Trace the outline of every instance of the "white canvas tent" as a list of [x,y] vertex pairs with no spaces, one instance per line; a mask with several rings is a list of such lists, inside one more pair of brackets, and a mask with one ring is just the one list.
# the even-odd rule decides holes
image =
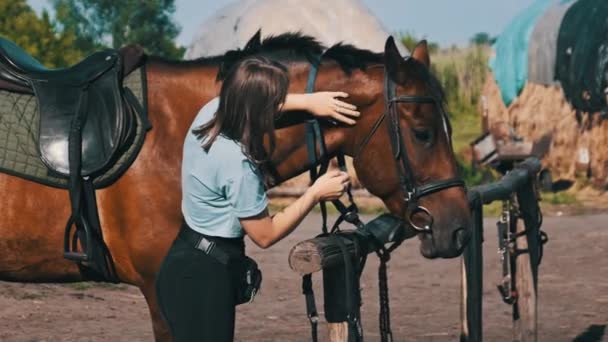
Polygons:
[[[287,32],[294,32],[298,31],[314,37],[326,46],[330,46],[341,41],[376,52],[383,52],[385,40],[391,34],[385,29],[377,18],[358,0],[238,0],[221,9],[201,25],[185,55],[185,59],[193,59],[198,57],[219,55],[230,49],[242,48],[249,39],[261,28],[262,38]],[[396,39],[397,43],[402,55],[409,55],[408,50]]]

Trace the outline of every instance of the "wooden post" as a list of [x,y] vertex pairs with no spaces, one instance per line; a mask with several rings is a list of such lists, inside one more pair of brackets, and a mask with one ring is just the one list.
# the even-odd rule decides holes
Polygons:
[[539,228],[538,224],[539,210],[538,203],[532,181],[527,186],[523,186],[517,195],[521,214],[523,218],[523,223],[519,221],[516,229],[517,233],[526,231],[526,234],[516,239],[516,251],[528,251],[517,255],[515,265],[515,283],[518,295],[517,300],[513,307],[513,340],[524,342],[536,342],[538,338],[537,333],[537,290],[538,268],[540,253]]
[[[332,239],[328,237],[319,237],[300,242],[293,247],[289,254],[289,264],[291,269],[301,274],[308,274],[320,271],[321,269],[331,267],[343,265],[344,259],[340,250]],[[407,239],[416,236],[416,232],[403,226],[403,221],[399,218],[389,214],[384,214],[366,224],[366,230],[371,233],[375,241],[370,241],[359,237],[355,237],[360,243],[360,248],[368,253],[372,253],[376,251],[377,247],[376,243],[385,244],[403,239]],[[347,238],[347,234],[357,234],[353,231],[344,231],[336,236],[344,241],[343,242],[348,252],[354,256],[357,248],[351,238]]]
[[[365,251],[370,254],[378,249],[378,244],[386,244],[415,236],[416,232],[405,227],[401,218],[388,214],[384,214],[366,224],[365,228],[372,236],[360,235],[361,231],[357,234],[353,231],[344,231],[331,237],[320,237],[300,242],[293,247],[289,254],[289,266],[295,271],[303,275],[324,270],[324,274],[334,268],[338,274],[344,267],[344,257],[340,249],[337,245],[335,239],[340,239],[353,258],[357,252]],[[330,342],[349,342],[347,321],[328,323]],[[338,281],[330,278],[323,279],[335,285],[339,285]],[[334,293],[343,292],[333,288]],[[324,291],[328,290],[330,286],[324,286]],[[358,292],[358,287],[352,290]],[[356,238],[358,245],[353,242]],[[326,316],[329,311],[326,307]]]
[[348,329],[347,322],[342,322],[338,323],[328,323],[329,333],[329,341],[332,342],[348,342]]
[[[537,323],[537,299],[533,274],[532,273],[530,257],[528,253],[523,253],[516,256],[515,283],[518,295],[517,300],[513,307],[513,341],[529,342],[533,342],[537,341],[537,333],[536,329]],[[529,249],[526,234],[516,239],[516,249],[521,250]],[[517,225],[517,232],[523,232],[525,227],[520,221]]]
[[461,290],[461,341],[474,342],[480,342],[482,339],[482,300],[483,278],[483,256],[482,252],[483,234],[483,208],[480,200],[474,200],[471,204],[472,210],[471,239],[463,254],[462,261]]

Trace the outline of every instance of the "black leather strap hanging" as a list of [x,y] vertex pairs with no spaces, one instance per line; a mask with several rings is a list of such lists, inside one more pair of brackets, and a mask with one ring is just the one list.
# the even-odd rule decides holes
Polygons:
[[[317,166],[324,156],[325,152],[324,142],[322,138],[320,126],[316,119],[306,121],[306,138],[307,150],[310,166],[309,170],[311,182],[313,182],[318,178],[317,170]],[[312,285],[312,274],[307,274],[302,277],[302,291],[305,297],[307,314],[311,327],[311,336],[313,342],[318,342],[318,325],[319,317]],[[319,63],[311,63],[306,90],[307,94],[313,92]],[[321,203],[322,214],[324,218],[323,233],[327,233],[326,220],[326,207]],[[317,141],[319,141],[319,145],[320,156],[317,156]]]
[[[350,341],[358,342],[363,340],[358,307],[361,303],[354,294],[354,288],[355,276],[357,281],[360,275],[359,271],[363,267],[353,268],[350,256],[343,243],[338,237],[334,239],[341,250],[345,264],[345,274],[347,313]],[[315,118],[306,121],[306,142],[309,159],[311,183],[315,181],[318,177],[326,173],[329,166],[329,160],[319,121]],[[318,341],[318,315],[312,285],[312,274],[303,275],[302,287],[306,300],[307,313],[311,326],[312,342]],[[347,191],[350,204],[347,208],[339,199],[331,201],[340,213],[340,216],[332,228],[332,233],[337,231],[340,223],[346,221],[360,227],[364,226],[358,216],[358,209],[354,203],[350,184]],[[306,90],[309,94],[314,91],[314,86],[319,64],[312,63],[310,71]],[[328,235],[327,222],[327,210],[325,201],[320,201],[320,205],[322,217],[322,235]],[[339,168],[346,173],[345,155],[339,151],[336,155]],[[319,151],[317,155],[317,146]]]
[[[70,200],[72,211],[71,215],[66,224],[64,239],[64,257],[77,262],[78,267],[87,278],[93,280],[101,280],[116,283],[120,282],[116,273],[115,266],[110,253],[103,241],[103,236],[97,206],[94,187],[91,178],[82,176],[82,129],[85,123],[88,97],[88,86],[81,91],[77,114],[72,121],[69,139],[69,177],[68,181]],[[77,252],[77,242],[80,241],[83,252]],[[70,236],[75,227],[74,233]]]

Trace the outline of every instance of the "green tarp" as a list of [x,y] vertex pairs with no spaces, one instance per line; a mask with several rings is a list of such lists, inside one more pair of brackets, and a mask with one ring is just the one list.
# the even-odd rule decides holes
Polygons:
[[537,0],[513,19],[503,32],[499,35],[496,42],[493,46],[496,55],[490,61],[490,66],[500,90],[505,105],[509,106],[513,100],[517,97],[525,85],[528,75],[528,43],[538,18],[545,12],[548,7],[558,2],[554,0]]

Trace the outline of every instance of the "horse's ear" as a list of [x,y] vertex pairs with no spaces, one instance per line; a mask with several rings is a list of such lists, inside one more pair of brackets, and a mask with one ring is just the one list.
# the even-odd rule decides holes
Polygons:
[[[401,67],[403,62],[403,58],[400,53],[395,43],[394,39],[391,35],[387,40],[385,44],[384,55],[384,63],[387,70],[388,74],[396,76],[402,73],[402,69]],[[398,77],[395,79],[399,79]]]
[[427,41],[423,40],[418,43],[414,49],[412,56],[414,59],[423,64],[428,68],[430,67],[430,57],[429,55]]
[[261,29],[259,29],[246,44],[244,48],[244,50],[248,50],[257,48],[261,46]]

